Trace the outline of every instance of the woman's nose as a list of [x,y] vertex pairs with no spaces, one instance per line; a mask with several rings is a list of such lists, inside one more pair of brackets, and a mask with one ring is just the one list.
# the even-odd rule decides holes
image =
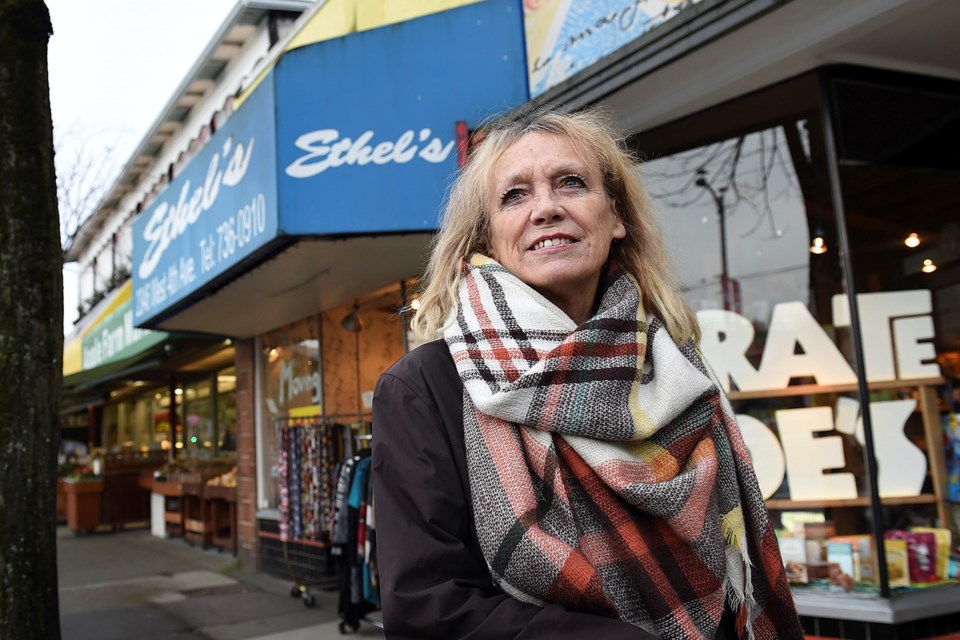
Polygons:
[[565,213],[562,207],[553,193],[549,191],[542,193],[537,193],[533,200],[533,206],[531,212],[531,221],[535,224],[541,224],[550,221],[556,221],[562,219]]

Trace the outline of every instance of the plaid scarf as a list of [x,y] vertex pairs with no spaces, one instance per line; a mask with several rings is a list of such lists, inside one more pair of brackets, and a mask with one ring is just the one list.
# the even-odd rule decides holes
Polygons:
[[637,281],[616,265],[611,265],[601,286],[599,311],[579,327],[562,311],[491,258],[475,254],[466,266],[459,291],[459,307],[443,333],[464,385],[464,429],[476,530],[495,585],[514,597],[534,604],[559,603],[573,610],[614,617],[636,625],[663,638],[714,638],[726,604],[737,613],[737,628],[741,638],[803,638],[773,531],[731,406],[691,342],[677,346],[658,317],[644,313]]

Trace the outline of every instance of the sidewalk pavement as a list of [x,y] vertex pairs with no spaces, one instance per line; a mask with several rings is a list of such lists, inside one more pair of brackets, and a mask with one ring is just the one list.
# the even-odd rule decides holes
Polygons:
[[196,640],[324,640],[349,637],[384,638],[382,630],[365,623],[354,634],[340,635],[336,591],[310,590],[317,603],[311,610],[289,594],[292,583],[244,568],[229,554],[193,547],[177,539],[165,540],[154,537],[145,529],[75,536],[65,526],[58,529],[58,564],[62,640]]

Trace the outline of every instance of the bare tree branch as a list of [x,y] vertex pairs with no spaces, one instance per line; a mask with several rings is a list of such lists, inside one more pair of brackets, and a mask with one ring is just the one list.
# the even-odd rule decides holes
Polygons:
[[55,144],[57,176],[57,191],[60,213],[60,234],[62,246],[66,247],[82,224],[103,198],[119,170],[115,152],[120,136],[114,132],[95,132],[83,131],[73,128],[57,134]]

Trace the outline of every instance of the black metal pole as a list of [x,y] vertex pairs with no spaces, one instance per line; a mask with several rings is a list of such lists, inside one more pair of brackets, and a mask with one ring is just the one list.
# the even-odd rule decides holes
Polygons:
[[881,597],[890,598],[889,579],[883,538],[885,530],[883,521],[882,504],[878,487],[878,473],[873,436],[869,393],[863,353],[863,346],[853,271],[840,174],[833,127],[832,96],[827,75],[821,71],[819,75],[820,96],[827,164],[831,194],[834,206],[843,284],[849,305],[851,334],[857,377],[858,394],[864,430],[864,444],[867,472],[867,483],[870,494],[873,533],[876,542]]
[[725,224],[725,205],[722,196],[715,193],[711,186],[710,190],[715,199],[718,212],[721,248],[721,255],[722,275],[721,282],[723,302],[725,310],[729,310],[732,306],[729,278],[726,235]]
[[728,310],[732,307],[728,288],[728,268],[727,249],[725,225],[725,205],[723,199],[723,195],[716,191],[705,177],[705,170],[701,168],[697,173],[701,175],[695,181],[696,186],[706,189],[714,201],[719,218],[719,227],[721,251],[721,290],[724,310]]

